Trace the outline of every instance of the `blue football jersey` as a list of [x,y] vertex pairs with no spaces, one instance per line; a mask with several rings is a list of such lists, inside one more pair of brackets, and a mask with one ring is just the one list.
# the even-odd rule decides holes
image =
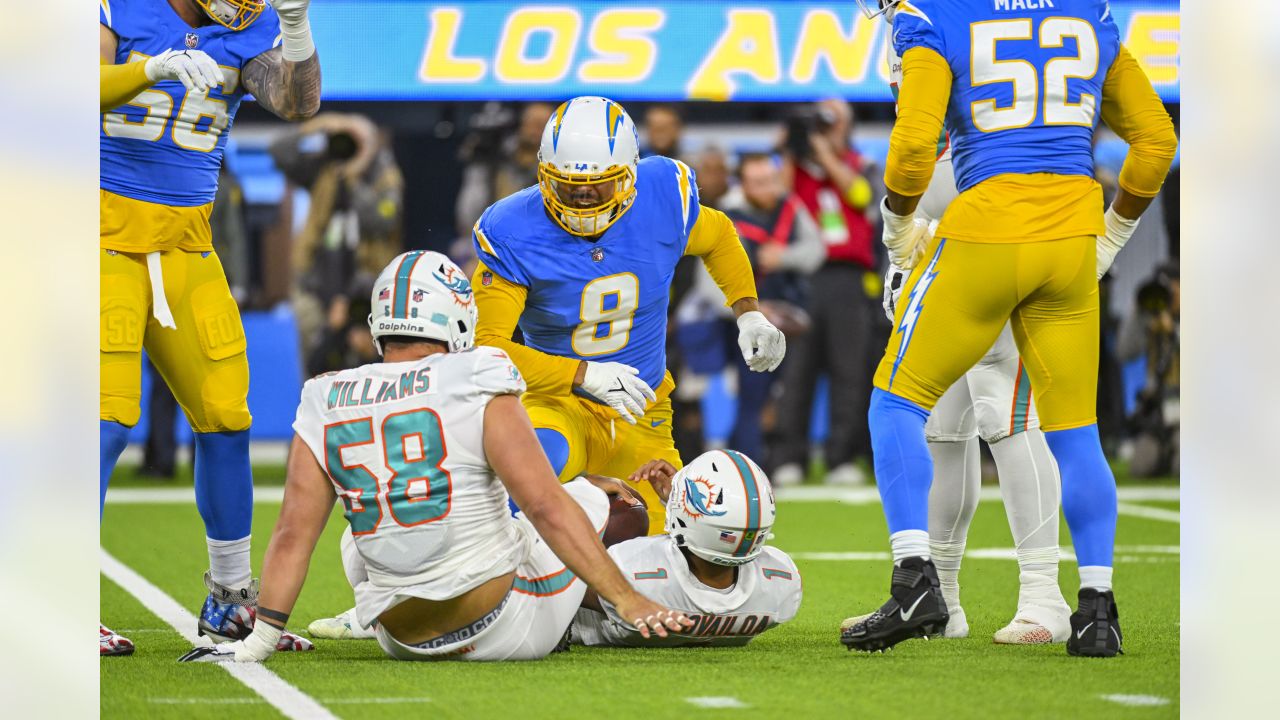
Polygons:
[[212,56],[223,69],[225,83],[209,93],[187,92],[179,81],[165,81],[155,84],[124,105],[102,115],[100,131],[100,187],[112,193],[144,201],[175,206],[198,206],[213,202],[221,160],[235,114],[246,92],[240,81],[240,71],[249,60],[279,44],[279,18],[269,4],[253,24],[238,33],[217,24],[191,28],[165,0],[100,0],[100,23],[113,31],[117,38],[116,63],[144,60],[170,49],[198,49]]
[[1046,173],[1093,176],[1092,136],[1100,115],[1102,89],[1107,73],[1119,49],[1119,34],[1106,0],[904,0],[897,7],[893,30],[893,47],[900,57],[913,47],[928,47],[943,57],[951,68],[953,81],[945,125],[950,136],[957,186],[961,192],[991,177],[1002,174]]
[[658,388],[666,370],[666,323],[671,281],[700,210],[694,173],[684,164],[660,155],[641,160],[637,167],[635,204],[595,242],[568,234],[547,215],[539,189],[534,185],[488,207],[479,221],[475,242],[480,258],[494,273],[529,290],[519,324],[526,345],[548,354],[587,360],[621,362],[636,368],[649,387]]

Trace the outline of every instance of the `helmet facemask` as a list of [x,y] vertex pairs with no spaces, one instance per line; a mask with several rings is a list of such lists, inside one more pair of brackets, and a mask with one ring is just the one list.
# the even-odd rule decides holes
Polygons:
[[196,0],[210,18],[219,24],[234,31],[240,31],[250,26],[264,10],[266,5],[266,0]]
[[895,8],[901,0],[856,0],[857,4],[868,19],[872,19],[882,14],[887,14],[888,20],[892,23],[892,18]]
[[[621,218],[632,205],[635,195],[635,170],[628,166],[615,166],[596,174],[567,173],[546,162],[540,162],[538,169],[539,186],[546,208],[558,225],[567,232],[578,237],[593,237],[601,234]],[[582,197],[595,195],[594,202],[583,202]]]

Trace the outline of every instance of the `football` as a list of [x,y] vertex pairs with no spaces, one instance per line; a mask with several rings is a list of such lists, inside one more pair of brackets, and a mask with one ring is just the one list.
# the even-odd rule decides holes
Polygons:
[[602,540],[606,547],[631,539],[647,535],[649,531],[649,518],[645,502],[642,498],[639,505],[631,505],[625,499],[618,497],[611,500],[609,517]]

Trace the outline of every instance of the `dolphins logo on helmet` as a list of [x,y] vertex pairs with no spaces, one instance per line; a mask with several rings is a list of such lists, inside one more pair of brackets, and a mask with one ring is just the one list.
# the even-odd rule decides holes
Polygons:
[[[711,499],[710,495],[714,490],[706,478],[686,476],[684,480],[684,501],[686,512],[695,517],[716,517],[725,515],[727,511],[722,509],[718,511],[712,510],[709,506],[715,504]],[[721,498],[724,491],[720,491]]]

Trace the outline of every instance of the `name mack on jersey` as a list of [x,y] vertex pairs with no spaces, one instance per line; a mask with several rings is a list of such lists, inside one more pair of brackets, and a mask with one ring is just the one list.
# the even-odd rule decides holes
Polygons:
[[1056,9],[1052,0],[995,0],[994,9],[997,11],[1016,11],[1050,9]]

